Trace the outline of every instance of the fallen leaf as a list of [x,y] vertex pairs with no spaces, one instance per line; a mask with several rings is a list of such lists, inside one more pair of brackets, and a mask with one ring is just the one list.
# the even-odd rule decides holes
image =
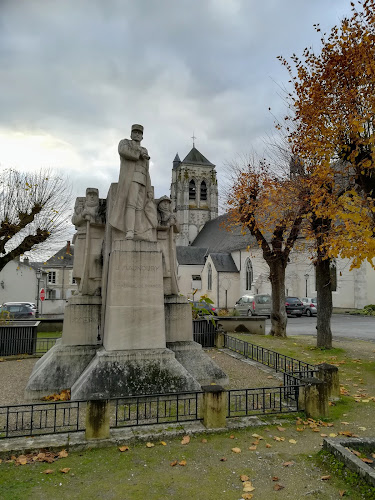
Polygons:
[[235,453],[241,453],[241,449],[237,447],[234,448],[233,447],[231,451]]
[[246,475],[241,475],[240,478],[242,482],[249,481],[249,477]]
[[337,434],[333,433],[331,433],[330,432],[329,437],[337,437]]
[[350,423],[345,421],[340,423],[343,425],[350,425]]
[[274,440],[279,442],[284,441],[285,441],[285,438],[283,437],[274,436]]
[[60,473],[61,472],[65,474],[67,473],[72,469],[68,468],[62,468],[64,469],[60,469]]
[[283,432],[287,429],[284,428],[279,426],[277,428],[278,431]]
[[254,440],[256,441],[252,442],[252,445],[256,445],[255,446],[259,444],[259,440]]
[[278,481],[279,479],[279,477],[275,476],[273,476],[272,479],[272,481]]
[[181,466],[186,466],[187,465],[187,461],[185,460],[181,460],[178,464]]
[[163,441],[161,441],[160,444],[164,446],[167,446],[167,443]]
[[289,439],[289,443],[294,444],[298,443],[295,441],[297,440],[292,439]]
[[170,466],[174,467],[175,466],[176,466],[178,462],[176,459],[174,462],[173,460],[170,464]]
[[187,436],[184,436],[181,442],[182,445],[186,445],[186,444],[190,443],[190,436],[186,435]]
[[346,493],[346,490],[339,490],[339,493],[340,497],[344,497]]
[[257,446],[255,445],[253,445],[249,447],[250,452],[251,451],[255,451],[257,448]]
[[119,446],[119,451],[122,452],[129,451],[129,447],[127,446],[121,446],[120,448]]
[[227,458],[223,457],[220,459],[220,461],[225,462],[227,461]]
[[235,439],[235,436],[234,435],[230,435],[229,438],[231,439]]
[[326,481],[324,480],[328,480],[332,477],[329,475],[323,475],[325,476],[321,476],[321,480]]
[[242,498],[245,500],[251,500],[253,498],[253,494],[249,493],[244,493],[243,495],[242,493]]
[[267,443],[266,444],[266,448],[270,448],[273,446],[271,444]]
[[155,446],[153,443],[149,442],[147,442],[146,445],[146,447],[151,448]]
[[267,376],[267,379],[272,379],[275,377],[271,376]]
[[64,458],[68,457],[68,452],[64,449],[65,450],[61,450],[58,455],[59,455],[60,458]]
[[257,439],[261,440],[264,438],[258,434],[254,433],[253,435],[252,433],[252,437],[256,438]]
[[359,430],[364,431],[368,430],[365,428],[367,427],[359,427]]
[[361,460],[365,463],[372,464],[374,461],[371,459],[365,458],[361,458]]
[[44,474],[50,474],[54,472],[55,471],[51,469],[47,469],[42,472]]
[[208,442],[207,439],[202,439],[201,442],[203,443],[207,443]]
[[328,435],[323,433],[319,435],[322,437],[328,437]]
[[296,431],[301,432],[305,431],[304,430],[303,426],[302,428],[298,427],[297,426]]
[[18,464],[21,465],[26,465],[28,461],[27,460],[26,456],[22,455],[21,455],[17,458],[16,465]]
[[368,399],[362,399],[361,402],[364,403],[369,403],[370,400]]
[[276,491],[278,491],[284,488],[284,486],[282,484],[278,483],[276,483],[273,488]]
[[255,489],[252,484],[251,481],[246,481],[244,482],[243,483],[243,491],[246,492],[251,492],[255,490]]
[[293,465],[295,463],[292,461],[287,461],[282,464],[285,468],[286,467]]

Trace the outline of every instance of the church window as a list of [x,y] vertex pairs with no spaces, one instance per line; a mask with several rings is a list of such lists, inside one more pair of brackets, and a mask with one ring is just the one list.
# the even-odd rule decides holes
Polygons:
[[189,200],[195,200],[196,198],[196,187],[194,179],[189,182]]
[[207,288],[208,290],[212,290],[212,269],[211,264],[208,264],[208,273]]
[[205,201],[206,199],[207,201],[207,186],[205,181],[203,181],[201,182],[200,191],[200,199]]
[[253,280],[253,267],[250,258],[248,258],[246,262],[246,266],[245,270],[246,276],[246,290],[251,290],[251,288]]

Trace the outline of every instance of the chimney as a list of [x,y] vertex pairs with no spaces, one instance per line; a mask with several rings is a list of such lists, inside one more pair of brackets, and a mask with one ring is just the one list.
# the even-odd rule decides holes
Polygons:
[[70,240],[68,240],[67,243],[66,254],[70,255],[71,253],[70,244],[71,246]]

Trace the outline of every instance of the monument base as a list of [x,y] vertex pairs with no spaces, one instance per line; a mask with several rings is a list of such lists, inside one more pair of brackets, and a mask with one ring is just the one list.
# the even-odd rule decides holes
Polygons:
[[35,400],[39,400],[41,397],[60,392],[65,389],[70,389],[74,383],[80,376],[90,362],[95,356],[97,350],[97,346],[90,345],[80,346],[67,346],[58,341],[44,356],[37,361],[31,374],[25,390],[25,398],[30,401]]
[[95,357],[71,388],[71,396],[73,400],[86,399],[104,399],[136,395],[157,394],[201,390],[200,384],[193,377],[176,359],[174,354],[171,350],[163,348],[114,351],[107,351],[102,346],[97,352]]
[[98,337],[100,334],[100,320],[102,300],[101,297],[84,295],[79,295],[69,298],[68,304],[65,308],[64,313],[64,320],[62,338],[63,345],[95,345],[98,341]]
[[225,373],[203,350],[201,345],[193,341],[182,341],[178,342],[167,342],[167,347],[174,352],[177,360],[199,383],[201,385],[206,385],[215,384],[224,386],[229,384],[229,378]]

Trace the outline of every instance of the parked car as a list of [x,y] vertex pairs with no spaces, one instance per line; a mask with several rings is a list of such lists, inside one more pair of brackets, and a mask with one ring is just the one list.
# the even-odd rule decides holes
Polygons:
[[194,309],[198,317],[199,316],[203,316],[207,315],[207,310],[209,315],[218,316],[217,311],[217,310],[214,305],[208,303],[204,301],[193,301],[189,300],[190,303]]
[[253,295],[244,295],[235,303],[234,310],[239,312],[239,316],[254,316],[261,315],[270,317],[271,313],[271,296],[267,294],[257,294]]
[[317,298],[301,298],[302,302],[304,305],[304,309],[303,314],[305,314],[309,317],[313,315],[317,315]]
[[30,306],[23,303],[6,303],[1,306],[1,311],[5,311],[9,312],[10,319],[31,319],[35,318],[35,309]]
[[32,307],[35,311],[37,308],[35,303],[27,302],[17,301],[19,302],[6,302],[2,305],[4,306],[13,305],[26,305]]
[[294,316],[301,317],[304,311],[304,305],[301,300],[297,297],[286,297],[285,302],[286,312],[288,316]]

